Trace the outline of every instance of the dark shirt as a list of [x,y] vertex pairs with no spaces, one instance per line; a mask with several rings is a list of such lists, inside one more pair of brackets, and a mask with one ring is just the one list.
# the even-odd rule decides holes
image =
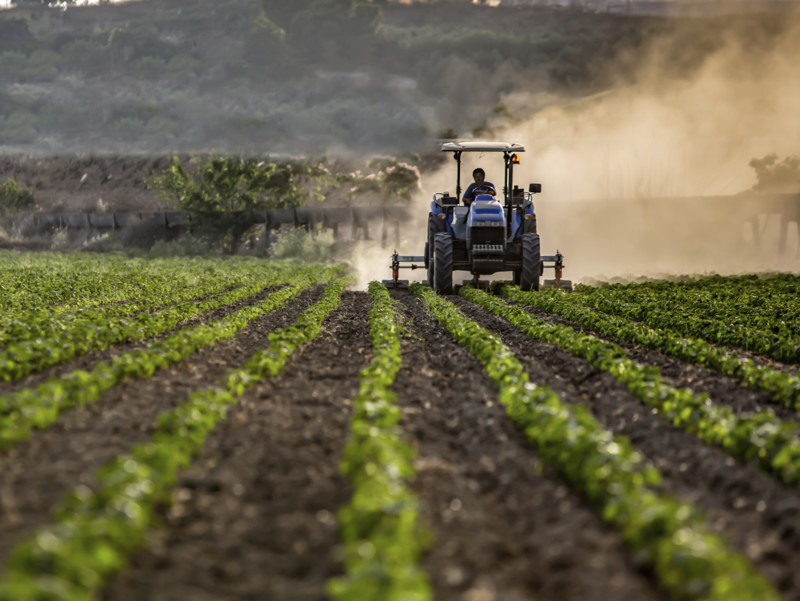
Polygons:
[[482,193],[487,193],[486,190],[495,190],[495,187],[493,183],[485,181],[480,187],[475,183],[470,184],[467,189],[464,193],[462,199],[465,204],[470,204],[474,200],[475,196]]

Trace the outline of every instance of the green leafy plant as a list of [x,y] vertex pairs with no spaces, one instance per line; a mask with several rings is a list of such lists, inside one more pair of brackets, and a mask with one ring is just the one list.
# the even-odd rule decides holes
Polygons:
[[547,387],[531,384],[520,363],[496,336],[464,317],[453,304],[439,296],[426,286],[414,283],[412,290],[459,343],[469,350],[483,365],[500,392],[500,400],[510,417],[547,462],[553,465],[572,486],[583,492],[600,511],[603,518],[619,529],[635,562],[650,568],[670,598],[684,600],[726,601],[760,599],[778,600],[780,596],[754,569],[745,558],[727,549],[723,541],[708,530],[701,515],[695,508],[656,491],[653,487],[660,482],[660,474],[645,462],[626,438],[612,435],[601,427],[584,407],[572,408],[566,405]]
[[325,317],[338,306],[342,292],[349,280],[339,277],[328,285],[319,301],[303,313],[295,323],[271,334],[269,347],[254,354],[241,368],[232,371],[215,387],[195,392],[185,403],[159,417],[152,439],[106,465],[97,473],[98,487],[94,492],[82,486],[69,494],[59,507],[56,522],[41,529],[13,548],[6,572],[0,580],[0,601],[87,601],[111,574],[124,566],[128,555],[144,541],[145,533],[155,520],[156,504],[167,501],[179,469],[185,468],[202,446],[207,436],[225,416],[228,407],[257,381],[279,373],[297,348],[316,338]]
[[52,378],[33,389],[26,389],[0,397],[0,448],[6,449],[27,438],[33,428],[42,429],[53,424],[64,411],[96,401],[104,391],[126,379],[151,377],[155,371],[187,357],[201,348],[218,341],[229,339],[257,317],[278,309],[314,283],[324,281],[340,272],[341,268],[329,269],[307,268],[294,273],[290,284],[270,294],[258,304],[244,307],[219,320],[206,324],[184,328],[162,340],[151,344],[145,348],[124,354],[109,361],[97,363],[89,372],[79,370],[66,375]]
[[418,500],[405,484],[415,473],[413,467],[414,453],[410,446],[402,441],[398,424],[402,416],[390,388],[401,365],[399,329],[394,320],[392,301],[384,285],[379,282],[370,282],[369,290],[375,300],[370,313],[370,334],[375,355],[368,367],[359,376],[360,388],[355,400],[350,433],[340,470],[351,479],[354,489],[351,503],[339,512],[342,536],[345,544],[346,575],[329,581],[328,590],[333,598],[342,600],[425,601],[433,598],[428,576],[418,565],[428,537],[419,524]]
[[711,343],[741,348],[787,363],[800,363],[800,308],[795,301],[800,285],[800,277],[782,275],[764,279],[753,276],[743,276],[728,278],[718,276],[683,282],[649,282],[641,284],[620,285],[616,284],[598,287],[581,286],[570,300],[608,314],[643,322],[654,328],[671,330],[685,336],[697,337]]
[[31,208],[35,203],[34,193],[32,189],[19,184],[13,177],[0,187],[0,211],[5,214],[14,213]]
[[774,399],[793,409],[800,409],[800,376],[764,365],[756,365],[753,360],[741,357],[721,347],[713,345],[699,338],[687,338],[668,330],[658,330],[632,320],[605,314],[571,302],[562,294],[529,294],[512,287],[503,287],[502,294],[511,300],[521,302],[549,313],[553,313],[605,336],[648,347],[683,360],[708,367],[737,380],[750,387],[759,388],[770,393]]
[[773,412],[767,411],[746,415],[736,415],[728,408],[712,404],[706,394],[694,394],[691,390],[674,388],[660,378],[658,368],[639,364],[629,359],[623,347],[578,332],[567,326],[550,325],[526,312],[522,307],[508,304],[481,291],[466,287],[461,289],[460,294],[484,308],[504,318],[530,336],[560,346],[572,354],[585,359],[598,368],[608,372],[647,405],[674,424],[710,444],[717,445],[734,457],[746,462],[756,463],[786,484],[800,483],[800,439],[797,434],[798,426],[796,422],[788,422],[778,419]]
[[[140,304],[129,304],[120,310],[113,308],[107,311],[112,314],[122,311],[123,315],[115,315],[113,319],[98,319],[95,313],[103,314],[104,310],[93,311],[85,319],[80,314],[70,327],[54,331],[49,337],[25,339],[12,342],[0,351],[0,379],[12,381],[68,360],[91,350],[102,350],[113,344],[127,341],[146,340],[169,330],[188,318],[254,295],[263,288],[259,283],[236,287],[226,292],[227,287],[212,279],[203,285],[177,290],[163,289],[160,295]],[[129,315],[124,314],[131,311],[136,312]]]

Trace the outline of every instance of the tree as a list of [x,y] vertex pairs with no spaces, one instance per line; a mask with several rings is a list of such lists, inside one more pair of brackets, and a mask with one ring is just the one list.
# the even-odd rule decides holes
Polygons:
[[195,230],[227,243],[228,252],[235,253],[239,247],[243,236],[252,225],[256,211],[281,208],[294,208],[304,204],[308,201],[307,181],[327,173],[321,165],[301,161],[276,164],[251,158],[223,157],[212,156],[208,158],[196,158],[191,161],[193,167],[187,170],[178,157],[173,157],[172,165],[159,176],[149,178],[147,182],[161,200],[188,213]]
[[787,157],[782,161],[774,153],[759,159],[752,159],[749,164],[756,172],[757,183],[752,189],[757,192],[770,193],[795,193],[800,191],[800,156],[794,155]]

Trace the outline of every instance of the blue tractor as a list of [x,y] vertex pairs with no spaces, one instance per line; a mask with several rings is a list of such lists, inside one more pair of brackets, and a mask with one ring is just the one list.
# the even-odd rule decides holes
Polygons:
[[[387,285],[400,286],[399,268],[422,268],[414,262],[422,261],[427,271],[427,279],[432,288],[442,294],[453,294],[453,272],[461,270],[472,273],[472,280],[464,282],[476,285],[483,283],[479,276],[511,271],[514,283],[524,290],[539,290],[541,277],[546,267],[554,268],[555,280],[545,280],[544,286],[572,290],[571,281],[562,279],[563,255],[542,256],[533,201],[534,194],[541,192],[541,184],[531,183],[527,192],[514,184],[514,166],[519,164],[519,153],[526,151],[522,145],[499,142],[446,142],[442,147],[443,152],[452,152],[457,164],[456,195],[452,196],[446,192],[434,194],[428,219],[428,233],[423,256],[400,256],[395,252],[392,258],[393,280],[386,281]],[[503,155],[504,168],[503,204],[484,189],[478,188],[470,205],[460,205],[462,156],[463,152],[496,153]],[[401,263],[414,263],[407,267]]]

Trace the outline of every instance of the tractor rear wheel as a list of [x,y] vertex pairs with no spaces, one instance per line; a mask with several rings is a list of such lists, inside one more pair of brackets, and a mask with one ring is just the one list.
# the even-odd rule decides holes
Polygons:
[[453,293],[452,277],[453,267],[453,255],[452,240],[449,233],[439,233],[434,235],[433,264],[433,287],[436,292],[447,295]]
[[434,255],[434,238],[437,233],[442,233],[446,232],[443,221],[438,219],[433,213],[429,213],[428,226],[428,235],[424,253],[425,257],[425,266],[427,270],[427,279],[430,286],[433,286],[434,270],[433,253]]
[[522,291],[538,291],[541,272],[541,262],[540,239],[538,234],[529,233],[522,236],[522,266],[519,277],[519,285]]

